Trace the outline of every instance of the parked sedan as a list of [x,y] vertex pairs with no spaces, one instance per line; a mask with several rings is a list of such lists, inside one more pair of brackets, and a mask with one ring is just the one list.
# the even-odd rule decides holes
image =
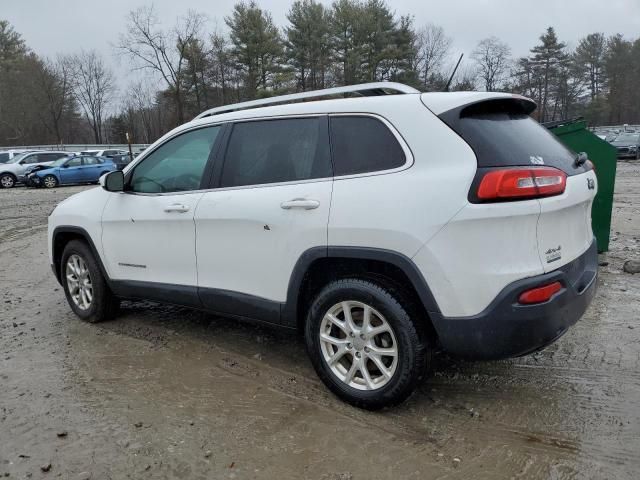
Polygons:
[[617,158],[621,159],[624,158],[640,159],[640,133],[620,133],[611,143],[617,150]]
[[116,165],[110,160],[106,158],[89,156],[76,156],[68,158],[63,158],[53,163],[47,168],[36,171],[29,174],[28,179],[29,185],[38,187],[53,188],[63,184],[86,183],[97,183],[100,177],[109,172],[117,170]]

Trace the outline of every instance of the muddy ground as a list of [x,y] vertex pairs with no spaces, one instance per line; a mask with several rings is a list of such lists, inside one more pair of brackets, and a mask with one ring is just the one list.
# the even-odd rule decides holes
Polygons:
[[359,411],[335,399],[317,379],[305,355],[302,340],[295,334],[243,324],[193,311],[147,303],[126,303],[120,319],[99,325],[84,324],[72,314],[48,266],[46,251],[46,216],[58,201],[87,187],[69,187],[52,190],[0,190],[0,474],[10,478],[131,479],[160,478],[211,479],[233,478],[318,479],[553,478],[640,478],[640,276],[622,272],[623,260],[640,256],[640,164],[621,163],[618,170],[611,253],[601,256],[600,292],[584,318],[555,344],[534,356],[502,362],[466,363],[438,355],[434,373],[402,407],[378,413]]

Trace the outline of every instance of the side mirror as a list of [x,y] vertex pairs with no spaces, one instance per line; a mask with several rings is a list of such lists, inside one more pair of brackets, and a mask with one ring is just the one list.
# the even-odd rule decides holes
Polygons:
[[120,192],[124,191],[124,175],[122,171],[113,171],[104,175],[99,178],[99,183],[105,191],[114,192]]

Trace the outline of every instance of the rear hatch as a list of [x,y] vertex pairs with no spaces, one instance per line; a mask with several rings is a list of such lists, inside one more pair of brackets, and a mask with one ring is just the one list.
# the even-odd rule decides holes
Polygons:
[[[545,272],[554,270],[571,261],[586,251],[593,241],[591,225],[591,207],[597,188],[595,173],[590,162],[569,150],[550,133],[529,115],[535,108],[535,103],[521,96],[503,95],[480,99],[439,113],[439,117],[463,138],[474,150],[478,163],[478,169],[469,193],[469,201],[474,203],[511,202],[537,200],[541,208],[536,230],[538,254]],[[514,172],[520,176],[524,172],[531,172],[531,177],[521,178],[510,192],[508,188],[503,192],[488,180],[487,174],[508,184],[508,176]],[[487,185],[496,188],[496,196],[486,195]],[[529,180],[533,186],[526,195]]]

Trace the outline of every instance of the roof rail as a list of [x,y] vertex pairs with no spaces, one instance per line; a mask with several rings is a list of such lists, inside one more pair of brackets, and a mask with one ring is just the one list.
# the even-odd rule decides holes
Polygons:
[[375,82],[369,83],[339,87],[310,91],[267,98],[243,102],[214,108],[205,111],[194,118],[198,119],[210,116],[242,110],[272,105],[287,103],[291,103],[305,99],[319,98],[350,93],[355,93],[364,96],[373,96],[389,94],[411,94],[420,93],[420,91],[412,87],[396,82]]

